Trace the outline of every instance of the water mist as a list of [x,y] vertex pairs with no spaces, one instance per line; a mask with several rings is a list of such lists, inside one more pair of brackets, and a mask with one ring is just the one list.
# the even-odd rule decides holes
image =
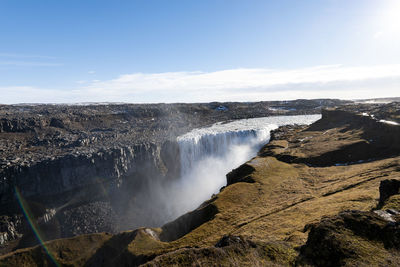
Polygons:
[[193,130],[177,138],[180,152],[181,176],[169,182],[152,180],[147,189],[142,191],[135,197],[135,205],[138,211],[134,216],[135,226],[160,226],[165,223],[172,220],[185,213],[196,208],[203,202],[219,191],[222,186],[226,185],[226,174],[232,170],[253,157],[262,146],[269,141],[270,131],[282,125],[293,124],[309,124],[319,119],[321,115],[301,115],[297,116],[280,116],[240,120],[227,123],[217,123],[210,127]]

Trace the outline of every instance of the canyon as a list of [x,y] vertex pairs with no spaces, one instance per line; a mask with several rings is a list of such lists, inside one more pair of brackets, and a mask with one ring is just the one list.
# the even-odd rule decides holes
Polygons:
[[[104,231],[114,233],[142,226],[159,226],[183,213],[181,209],[159,214],[171,200],[166,200],[158,197],[157,191],[181,177],[181,160],[177,137],[197,128],[209,126],[215,123],[256,117],[318,113],[322,106],[333,106],[344,101],[334,100],[299,100],[251,103],[167,104],[157,104],[151,105],[129,104],[35,105],[0,106],[0,173],[1,235],[0,242],[4,245],[4,252],[36,244],[38,241],[27,220],[20,200],[16,196],[17,191],[27,204],[32,220],[41,222],[42,240],[49,240],[57,238]],[[203,199],[199,198],[198,204],[211,196],[207,195]],[[186,211],[196,206],[188,206]]]
[[[379,184],[384,181],[398,178],[399,134],[399,103],[364,104],[330,100],[311,100],[238,104],[227,103],[147,106],[138,105],[78,106],[53,107],[43,106],[4,107],[0,134],[2,138],[1,193],[2,217],[2,251],[1,264],[35,266],[45,265],[74,266],[136,266],[142,264],[150,266],[189,265],[193,262],[203,265],[277,266],[300,265],[332,266],[350,265],[355,262],[387,264],[389,259],[394,264],[398,262],[395,239],[389,246],[376,246],[373,259],[363,250],[343,246],[348,243],[340,240],[359,240],[364,247],[374,247],[363,227],[374,221],[386,235],[397,234],[397,202],[386,203],[399,191],[385,195],[378,208]],[[38,243],[38,235],[31,228],[38,228],[41,241],[57,239],[32,248],[27,248]],[[325,239],[326,249],[317,247]],[[374,242],[389,242],[373,237]],[[79,243],[84,252],[73,247]],[[396,226],[387,229],[389,221]],[[25,218],[32,219],[31,226]],[[196,196],[196,191],[205,192]]]

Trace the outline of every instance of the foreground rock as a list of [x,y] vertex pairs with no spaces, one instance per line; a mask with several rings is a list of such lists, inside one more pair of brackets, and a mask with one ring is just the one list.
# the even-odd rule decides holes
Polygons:
[[135,266],[143,264],[148,266],[189,265],[256,266],[291,266],[295,265],[328,266],[399,266],[400,260],[398,223],[399,197],[398,191],[387,190],[386,180],[400,180],[399,125],[386,123],[365,115],[367,107],[360,113],[345,108],[325,111],[321,120],[308,127],[283,127],[273,133],[271,142],[260,150],[259,155],[232,172],[227,177],[229,184],[220,193],[204,203],[197,209],[159,228],[142,228],[117,234],[93,234],[47,242],[46,247],[52,257],[48,256],[42,246],[15,251],[0,258],[0,265],[12,265],[40,266],[53,264],[53,259],[58,265],[81,266]]
[[398,266],[400,263],[400,220],[396,218],[399,213],[398,211],[380,211],[371,212],[353,210],[349,211],[344,211],[335,216],[322,219],[310,232],[306,245],[301,249],[300,264],[304,263],[319,266]]

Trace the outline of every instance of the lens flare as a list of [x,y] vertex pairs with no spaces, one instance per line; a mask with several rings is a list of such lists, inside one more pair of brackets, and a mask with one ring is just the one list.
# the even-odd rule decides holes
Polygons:
[[59,267],[60,265],[56,260],[52,254],[47,247],[42,238],[43,234],[41,233],[37,223],[26,201],[23,197],[19,189],[15,186],[14,188],[15,190],[15,194],[19,204],[28,223],[35,235],[40,244],[50,259],[50,260],[55,266]]

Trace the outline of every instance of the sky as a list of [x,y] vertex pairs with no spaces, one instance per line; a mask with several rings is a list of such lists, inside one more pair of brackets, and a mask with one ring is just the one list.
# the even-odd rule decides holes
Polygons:
[[327,98],[360,99],[382,97],[400,97],[400,0],[166,0],[79,0],[34,0],[0,0],[0,103],[58,103],[103,102],[153,103],[166,102],[253,101],[284,100],[303,98]]

